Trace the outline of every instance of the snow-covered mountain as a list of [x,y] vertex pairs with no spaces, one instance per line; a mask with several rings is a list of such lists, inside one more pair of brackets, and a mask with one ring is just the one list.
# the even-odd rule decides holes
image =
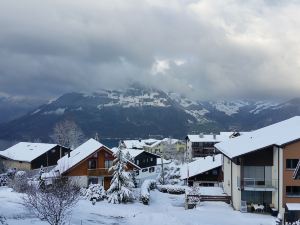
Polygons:
[[0,125],[0,139],[6,139],[14,140],[25,139],[25,140],[37,138],[48,141],[54,125],[58,122],[67,119],[74,120],[83,130],[87,137],[93,137],[96,132],[103,138],[143,138],[152,135],[172,136],[178,138],[183,138],[188,132],[213,132],[233,130],[241,130],[245,131],[258,128],[296,115],[300,115],[300,99],[294,99],[286,102],[256,101],[244,101],[240,100],[236,101],[194,101],[175,93],[168,93],[155,89],[138,87],[134,86],[125,90],[102,90],[96,93],[89,94],[83,93],[68,93],[41,106],[33,110],[24,116],[4,124]]

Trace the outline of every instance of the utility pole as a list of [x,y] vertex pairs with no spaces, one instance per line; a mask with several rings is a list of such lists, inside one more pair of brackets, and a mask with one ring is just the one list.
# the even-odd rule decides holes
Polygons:
[[185,153],[186,157],[185,156],[186,160],[185,161],[187,165],[187,186],[188,186],[189,172],[189,164],[188,166],[189,162],[189,157],[187,147],[187,137],[186,140],[186,155]]
[[164,185],[165,184],[164,177],[164,171],[163,158],[163,154],[161,154],[161,158],[162,172],[162,184]]

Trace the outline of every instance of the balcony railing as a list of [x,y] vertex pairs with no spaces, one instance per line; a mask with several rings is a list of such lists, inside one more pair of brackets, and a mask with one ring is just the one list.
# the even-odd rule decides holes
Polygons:
[[261,191],[276,190],[278,187],[278,181],[277,179],[265,180],[254,178],[243,178],[241,182],[241,186],[246,190],[263,190]]
[[90,176],[101,176],[112,175],[112,172],[107,171],[110,169],[106,168],[97,168],[95,169],[88,169],[87,173],[89,177]]

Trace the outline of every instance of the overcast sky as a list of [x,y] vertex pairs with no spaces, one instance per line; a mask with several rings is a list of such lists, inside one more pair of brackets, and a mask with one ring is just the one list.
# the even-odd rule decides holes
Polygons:
[[48,98],[72,91],[90,92],[102,88],[122,88],[133,82],[139,82],[143,84],[181,93],[194,98],[203,100],[210,99],[275,98],[300,97],[300,1],[286,0],[169,0],[32,0],[0,0],[0,95],[11,95]]

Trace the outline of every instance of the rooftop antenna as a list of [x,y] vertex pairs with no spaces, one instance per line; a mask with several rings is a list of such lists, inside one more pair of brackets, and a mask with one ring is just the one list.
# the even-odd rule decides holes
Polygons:
[[95,139],[97,141],[99,141],[99,137],[98,132],[96,132],[94,140]]

